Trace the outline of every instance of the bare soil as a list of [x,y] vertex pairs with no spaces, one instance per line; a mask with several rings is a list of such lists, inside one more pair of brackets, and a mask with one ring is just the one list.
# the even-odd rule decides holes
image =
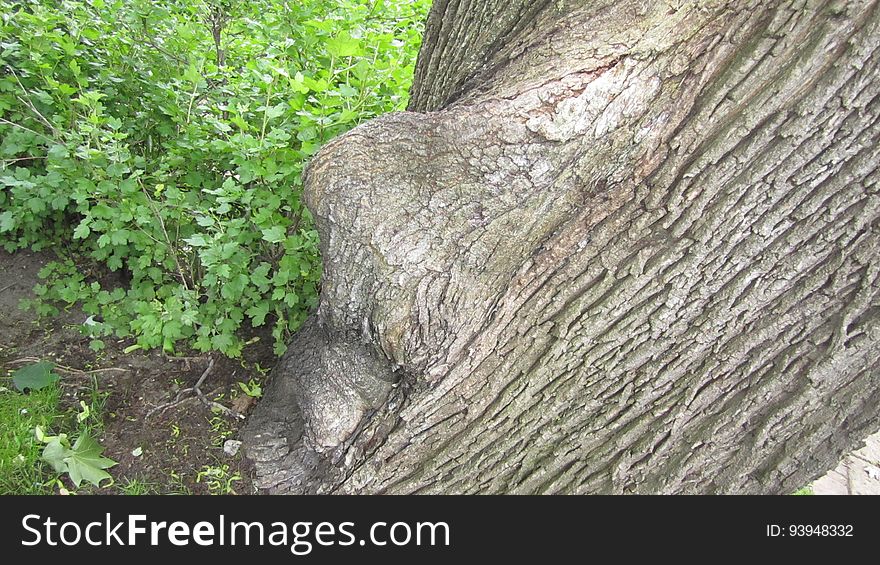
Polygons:
[[[66,409],[75,410],[80,400],[91,401],[95,390],[104,397],[103,432],[97,438],[105,448],[105,454],[120,463],[110,470],[116,483],[91,491],[103,494],[123,493],[122,487],[134,481],[148,485],[150,492],[204,494],[222,492],[243,494],[256,492],[251,479],[252,471],[240,451],[235,457],[223,452],[224,440],[236,439],[243,420],[216,413],[189,392],[181,396],[182,402],[165,410],[155,409],[176,399],[179,391],[194,386],[211,361],[207,355],[189,352],[174,358],[157,351],[123,353],[133,340],[105,339],[106,348],[98,354],[88,348],[90,339],[78,330],[86,317],[78,308],[69,308],[57,316],[38,320],[36,313],[19,307],[22,300],[33,298],[32,288],[39,282],[38,272],[47,263],[56,259],[51,252],[20,251],[10,254],[0,250],[0,375],[35,360],[56,362]],[[200,388],[209,399],[245,414],[253,407],[254,400],[243,394],[237,383],[253,379],[261,383],[276,361],[268,333],[255,332],[260,341],[245,348],[242,360],[234,360],[215,355],[215,365]],[[228,466],[224,476],[212,481],[204,472],[210,468],[219,469]],[[228,480],[237,475],[239,480]]]

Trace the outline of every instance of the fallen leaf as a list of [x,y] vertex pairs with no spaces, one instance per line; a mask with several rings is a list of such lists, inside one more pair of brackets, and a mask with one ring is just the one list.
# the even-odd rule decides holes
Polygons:
[[59,380],[59,375],[52,373],[55,364],[48,362],[39,362],[21,368],[15,371],[12,376],[13,384],[19,391],[24,392],[27,390],[39,390]]
[[253,397],[245,395],[241,395],[232,400],[231,405],[232,405],[232,409],[240,414],[244,414],[256,403],[256,399]]

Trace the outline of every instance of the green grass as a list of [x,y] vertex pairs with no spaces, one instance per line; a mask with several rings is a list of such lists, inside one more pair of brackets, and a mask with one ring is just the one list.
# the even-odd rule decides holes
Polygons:
[[51,469],[41,461],[43,445],[34,438],[34,430],[37,425],[50,430],[60,417],[59,410],[60,391],[57,386],[50,386],[28,394],[23,394],[13,389],[9,379],[0,379],[0,494],[44,494],[52,492]]
[[0,494],[53,494],[56,486],[69,488],[70,485],[59,481],[58,475],[41,456],[46,445],[35,438],[35,429],[38,425],[48,435],[62,433],[73,434],[73,440],[84,434],[94,437],[99,436],[104,429],[103,414],[108,393],[100,390],[96,379],[86,392],[85,399],[73,408],[61,402],[61,392],[57,383],[25,394],[15,388],[10,377],[0,378]]
[[805,486],[798,490],[791,494],[798,496],[809,495],[814,495],[814,493],[811,486]]
[[125,495],[136,496],[158,494],[158,487],[156,484],[136,479],[127,479],[125,484],[118,484],[117,486],[120,492]]
[[98,383],[97,378],[93,376],[86,400],[82,400],[78,412],[77,422],[79,423],[79,432],[88,434],[94,437],[100,436],[104,431],[104,413],[109,392],[100,390]]

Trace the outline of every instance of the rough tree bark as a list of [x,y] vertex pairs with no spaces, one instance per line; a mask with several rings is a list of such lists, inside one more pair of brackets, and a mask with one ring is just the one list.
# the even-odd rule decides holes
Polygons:
[[877,138],[880,131],[880,16],[876,1],[436,0],[430,15],[409,112],[383,116],[327,144],[307,169],[305,198],[317,221],[325,268],[320,308],[292,342],[248,428],[245,439],[261,485],[274,492],[407,493],[787,492],[824,472],[880,422],[880,247]]

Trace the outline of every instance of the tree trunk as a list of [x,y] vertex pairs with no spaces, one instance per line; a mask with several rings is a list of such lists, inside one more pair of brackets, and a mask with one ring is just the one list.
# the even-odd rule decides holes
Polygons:
[[306,174],[306,202],[317,220],[325,269],[319,309],[292,342],[248,427],[246,442],[261,485],[274,492],[407,493],[780,493],[794,491],[829,468],[880,423],[880,200],[878,196],[880,17],[875,1],[818,1],[436,0],[430,15],[409,111],[380,117],[332,141],[315,157]]

